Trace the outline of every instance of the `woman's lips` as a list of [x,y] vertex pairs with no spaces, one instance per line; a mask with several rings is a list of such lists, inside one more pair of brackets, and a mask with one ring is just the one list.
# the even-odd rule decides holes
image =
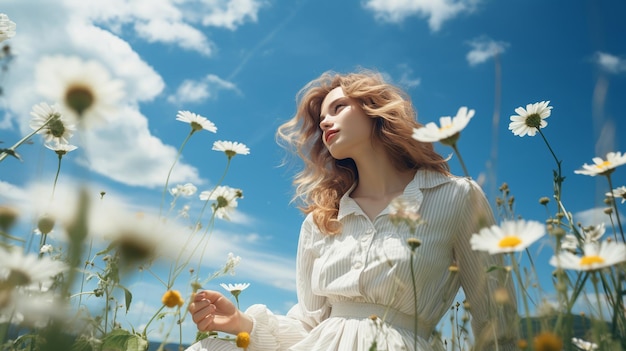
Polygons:
[[332,137],[338,133],[339,132],[335,130],[333,131],[328,131],[325,138],[326,138],[326,142],[328,143]]

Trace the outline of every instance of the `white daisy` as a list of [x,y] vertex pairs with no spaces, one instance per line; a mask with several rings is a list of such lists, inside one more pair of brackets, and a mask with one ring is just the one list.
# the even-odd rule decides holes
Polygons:
[[465,107],[461,107],[454,118],[448,116],[440,117],[440,122],[441,126],[437,126],[433,121],[420,128],[414,128],[412,137],[417,140],[423,142],[435,142],[439,141],[447,145],[451,145],[455,143],[458,138],[460,132],[466,127],[470,120],[475,115],[475,110]]
[[560,252],[551,258],[549,263],[553,266],[568,269],[583,271],[590,271],[612,266],[619,263],[626,261],[626,244],[613,241],[606,241],[599,243],[584,243],[583,255],[579,256],[567,251]]
[[522,137],[526,135],[533,136],[537,133],[538,129],[546,127],[548,123],[544,120],[551,115],[552,106],[548,106],[550,101],[543,101],[532,104],[527,104],[525,110],[522,106],[515,109],[516,115],[510,116],[510,121],[509,128],[513,133],[515,135]]
[[43,328],[48,325],[51,319],[60,320],[69,320],[71,312],[66,302],[51,292],[46,292],[17,289],[11,290],[0,290],[0,300],[3,302],[0,305],[0,323],[10,323],[14,325],[26,326],[38,328]]
[[227,141],[215,141],[212,150],[225,152],[229,159],[238,154],[245,155],[249,155],[249,148],[245,145],[241,143],[237,142]]
[[16,24],[12,21],[9,18],[6,14],[2,13],[0,13],[0,42],[1,42],[8,39],[13,37],[15,35],[16,31]]
[[236,292],[240,292],[244,290],[250,286],[250,283],[248,283],[226,284],[222,283],[219,285],[226,290],[232,293]]
[[[604,234],[606,230],[604,222],[599,225],[583,228],[582,233],[582,239],[581,239],[583,243],[597,243]],[[561,242],[561,249],[569,251],[575,253],[579,246],[579,240],[575,235],[571,234],[566,234],[563,238]]]
[[77,146],[71,145],[72,144],[56,143],[48,143],[44,145],[47,146],[45,147],[55,152],[57,155],[62,156],[68,153],[77,149]]
[[626,203],[626,186],[622,186],[615,189],[614,189],[610,192],[606,193],[606,196],[611,197],[617,198],[621,198],[622,199],[621,201],[622,205],[625,201]]
[[518,221],[505,221],[499,226],[495,225],[481,229],[478,234],[471,235],[470,243],[473,250],[482,251],[486,251],[491,254],[515,252],[523,250],[542,237],[545,233],[545,226],[539,222],[535,221],[516,220]]
[[235,269],[239,264],[241,260],[241,256],[235,256],[231,251],[228,255],[227,261],[225,265],[222,270],[223,274],[228,274],[235,275]]
[[39,61],[36,67],[36,86],[40,94],[60,103],[62,108],[69,116],[74,117],[84,126],[92,126],[107,119],[116,112],[119,102],[123,95],[123,82],[112,78],[106,68],[96,61],[85,61],[78,57],[54,56],[46,56]]
[[217,128],[213,122],[204,117],[189,111],[179,111],[176,117],[176,120],[184,122],[189,123],[192,129],[192,133],[200,130],[204,129],[210,132],[216,133]]
[[576,337],[572,338],[572,343],[580,350],[585,351],[589,351],[596,350],[600,347],[597,344],[583,340],[584,339],[574,338]]
[[621,152],[608,152],[605,160],[599,157],[595,157],[592,159],[595,164],[591,165],[585,163],[580,170],[575,170],[574,173],[592,176],[601,175],[605,175],[609,174],[617,167],[626,163],[626,154],[622,155]]
[[59,104],[48,105],[45,101],[38,104],[33,106],[31,113],[32,118],[29,125],[34,130],[38,130],[37,133],[42,135],[46,143],[53,142],[67,144],[77,128],[72,124],[61,113]]
[[4,250],[0,249],[0,279],[1,285],[7,284],[10,286],[31,288],[37,290],[46,290],[50,288],[56,276],[66,271],[67,267],[63,262],[46,257],[38,257],[38,255],[25,253],[17,248],[13,248],[10,250]]
[[221,219],[229,219],[229,213],[233,211],[238,205],[237,198],[241,198],[241,190],[225,186],[217,186],[216,188],[210,191],[203,191],[200,195],[200,200],[206,201],[209,200],[215,200],[215,202],[212,206],[216,216]]
[[181,184],[176,185],[176,187],[170,189],[170,193],[174,196],[182,196],[187,197],[191,196],[195,194],[197,190],[197,187],[191,183],[187,183],[183,185]]

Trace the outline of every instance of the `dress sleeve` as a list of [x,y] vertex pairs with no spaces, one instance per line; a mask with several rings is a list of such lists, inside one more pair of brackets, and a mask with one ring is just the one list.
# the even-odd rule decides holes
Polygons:
[[[460,220],[454,246],[454,251],[459,270],[460,280],[472,318],[472,328],[477,350],[497,350],[502,351],[517,350],[517,343],[518,335],[516,297],[515,288],[510,276],[507,277],[503,270],[499,269],[488,272],[489,268],[494,266],[503,267],[504,263],[500,255],[491,255],[486,252],[472,250],[469,239],[482,228],[494,224],[494,216],[490,206],[480,186],[470,179],[465,179],[461,182],[467,190],[462,192],[464,198],[457,202],[460,206]],[[496,293],[499,297],[496,303]]]
[[300,234],[296,262],[296,276],[298,303],[290,309],[286,316],[274,315],[265,305],[252,305],[244,312],[253,319],[253,328],[250,335],[251,339],[248,351],[274,351],[285,350],[305,338],[311,330],[323,320],[327,318],[330,310],[325,297],[313,294],[311,285],[314,260],[317,256],[315,248],[315,226],[310,215],[303,222]]

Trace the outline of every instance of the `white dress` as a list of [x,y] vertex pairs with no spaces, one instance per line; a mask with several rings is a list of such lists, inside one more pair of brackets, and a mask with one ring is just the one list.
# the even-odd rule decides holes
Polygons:
[[[506,316],[499,312],[496,323],[491,323],[495,309],[490,297],[501,282],[485,273],[487,268],[497,263],[496,258],[485,253],[472,251],[468,239],[483,226],[493,224],[493,215],[483,192],[475,182],[466,178],[448,177],[432,171],[419,170],[403,192],[404,200],[417,207],[425,223],[418,226],[416,233],[411,233],[406,224],[396,225],[391,223],[388,206],[372,222],[349,195],[352,189],[340,199],[338,218],[343,224],[343,233],[332,236],[322,234],[309,215],[302,224],[297,255],[297,290],[298,302],[285,316],[273,315],[264,305],[253,305],[245,312],[255,320],[248,351],[266,351],[285,350],[294,351],[369,350],[375,341],[377,350],[411,350],[434,351],[430,338],[438,323],[451,306],[461,286],[471,307],[473,335],[488,335],[500,339],[498,351],[515,350],[515,333],[500,330],[499,326],[507,325]],[[241,350],[228,343],[210,339],[192,345],[188,351]],[[414,255],[415,289],[411,277],[410,261],[412,254],[406,240],[412,237],[422,240]],[[451,265],[459,266],[457,272],[449,271]],[[508,284],[509,291],[513,297],[512,287]]]

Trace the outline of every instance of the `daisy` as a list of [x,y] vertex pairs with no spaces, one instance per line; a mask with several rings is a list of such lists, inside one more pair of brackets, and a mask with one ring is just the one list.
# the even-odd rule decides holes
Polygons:
[[213,200],[217,201],[212,206],[217,217],[221,219],[229,219],[228,214],[233,211],[238,206],[237,198],[241,198],[241,191],[237,189],[226,186],[219,186],[210,191],[203,191],[200,195],[200,200],[206,201],[209,200]]
[[195,194],[197,190],[197,187],[191,183],[187,183],[183,185],[180,184],[170,190],[170,193],[174,196],[182,196],[187,197],[191,196]]
[[58,101],[63,109],[72,117],[76,118],[83,126],[91,126],[103,121],[116,112],[119,102],[123,95],[123,85],[122,81],[111,78],[107,69],[96,61],[85,61],[78,57],[56,56],[46,56],[39,61],[36,67],[36,86],[40,94],[54,101]]
[[581,257],[567,251],[560,252],[551,258],[550,263],[553,266],[568,269],[583,271],[592,271],[611,266],[626,261],[626,244],[613,241],[606,241],[599,243],[584,243],[583,256]]
[[525,249],[540,238],[545,234],[545,226],[539,222],[535,221],[516,220],[518,221],[504,221],[500,226],[494,225],[481,229],[478,234],[473,234],[470,241],[473,250],[490,252],[490,254],[516,252],[521,251]]
[[592,176],[601,175],[606,175],[611,173],[617,167],[626,163],[626,154],[622,155],[621,152],[608,152],[605,160],[599,157],[595,157],[592,159],[594,163],[593,165],[589,165],[585,163],[580,170],[575,170],[574,173]]
[[51,319],[62,320],[68,320],[70,316],[70,311],[66,302],[51,292],[33,291],[25,291],[22,289],[14,289],[12,290],[0,290],[0,297],[3,304],[0,304],[0,323],[11,323],[11,325],[29,326],[37,328],[43,328],[48,325]]
[[572,338],[572,342],[579,350],[586,351],[598,350],[598,345],[594,343],[586,341],[582,339],[577,338],[573,337],[575,338]]
[[[583,232],[582,243],[597,243],[604,234],[606,230],[604,222],[599,225],[583,228]],[[565,250],[569,251],[573,253],[577,250],[579,242],[577,237],[572,234],[567,234],[562,240],[561,244],[561,248]]]
[[176,120],[187,123],[189,123],[192,129],[192,133],[204,129],[210,132],[216,133],[217,128],[213,122],[204,117],[189,111],[179,111],[176,117]]
[[225,152],[229,159],[233,157],[238,154],[245,155],[249,155],[249,148],[245,145],[241,143],[237,142],[227,141],[215,141],[212,150]]
[[408,200],[401,196],[399,196],[392,200],[390,204],[390,212],[389,217],[392,223],[397,226],[403,223],[407,225],[412,232],[414,232],[418,225],[424,223],[419,212],[419,205],[410,203]]
[[412,137],[417,140],[423,142],[435,142],[439,141],[446,145],[452,145],[458,140],[459,134],[466,126],[474,115],[475,110],[465,107],[461,107],[454,118],[446,116],[440,118],[440,127],[433,122],[431,122],[420,128],[414,128]]
[[62,156],[68,153],[77,149],[77,146],[71,145],[72,144],[56,143],[47,143],[49,144],[45,144],[46,148],[47,148],[55,152],[57,155]]
[[42,135],[46,143],[53,142],[67,144],[72,136],[76,128],[61,114],[59,104],[54,104],[51,106],[44,102],[34,105],[30,114],[33,117],[29,125],[34,130],[38,130],[37,133]]
[[0,13],[0,42],[1,42],[8,39],[13,37],[15,35],[16,25],[13,21],[11,21],[7,15],[3,13]]
[[606,196],[611,197],[618,198],[622,198],[621,203],[624,204],[622,203],[626,202],[626,186],[622,186],[612,190],[612,192],[610,192],[606,193]]
[[16,287],[25,287],[36,290],[48,290],[52,285],[56,276],[66,271],[67,267],[63,262],[46,257],[38,257],[38,255],[25,253],[16,248],[9,250],[0,250],[0,281],[2,285],[6,284]]
[[241,260],[241,256],[235,256],[231,251],[228,255],[227,261],[225,265],[222,269],[223,274],[227,274],[230,273],[231,275],[235,275],[235,269],[239,264]]
[[238,295],[244,290],[250,286],[250,283],[246,283],[228,284],[221,283],[220,286],[234,295]]
[[551,113],[552,106],[548,106],[550,101],[544,101],[532,104],[527,104],[525,110],[522,106],[515,109],[516,115],[510,116],[510,121],[509,128],[513,133],[515,135],[522,137],[526,135],[534,136],[539,129],[547,126],[545,119],[549,117]]

